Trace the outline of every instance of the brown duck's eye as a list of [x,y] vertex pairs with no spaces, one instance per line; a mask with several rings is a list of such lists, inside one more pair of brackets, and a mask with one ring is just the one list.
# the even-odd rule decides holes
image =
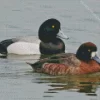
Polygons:
[[54,24],[53,26],[52,24],[52,28],[55,28]]
[[92,50],[88,49],[88,53],[89,52]]

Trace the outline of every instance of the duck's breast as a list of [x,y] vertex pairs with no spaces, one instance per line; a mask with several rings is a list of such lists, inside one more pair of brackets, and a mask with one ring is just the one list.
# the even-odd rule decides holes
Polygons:
[[87,63],[82,61],[80,66],[79,69],[80,73],[83,74],[91,73],[98,72],[100,71],[100,66],[96,61],[92,60],[88,62]]

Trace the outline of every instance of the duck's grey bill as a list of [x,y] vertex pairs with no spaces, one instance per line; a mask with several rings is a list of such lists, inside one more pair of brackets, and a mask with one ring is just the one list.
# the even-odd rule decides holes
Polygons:
[[94,57],[93,58],[96,62],[100,64],[100,59],[97,55]]
[[63,31],[60,30],[58,35],[57,36],[57,37],[61,37],[60,38],[68,40],[69,38],[70,37],[66,37],[68,36],[64,34]]

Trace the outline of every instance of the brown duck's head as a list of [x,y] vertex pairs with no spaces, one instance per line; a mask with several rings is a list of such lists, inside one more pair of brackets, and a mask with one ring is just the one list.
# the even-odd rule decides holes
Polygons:
[[84,61],[88,61],[92,59],[96,56],[97,48],[97,47],[94,43],[90,42],[85,42],[87,43],[83,43],[78,49],[76,55],[77,58]]

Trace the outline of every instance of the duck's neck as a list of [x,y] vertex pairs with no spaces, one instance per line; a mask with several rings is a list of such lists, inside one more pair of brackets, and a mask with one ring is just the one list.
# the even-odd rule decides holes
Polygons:
[[40,42],[40,52],[43,54],[53,54],[64,53],[65,51],[65,47],[64,43],[61,39],[57,38],[56,39],[48,43]]
[[76,54],[77,59],[78,59],[84,62],[88,63],[91,59],[91,58],[86,55],[86,56],[80,54]]

